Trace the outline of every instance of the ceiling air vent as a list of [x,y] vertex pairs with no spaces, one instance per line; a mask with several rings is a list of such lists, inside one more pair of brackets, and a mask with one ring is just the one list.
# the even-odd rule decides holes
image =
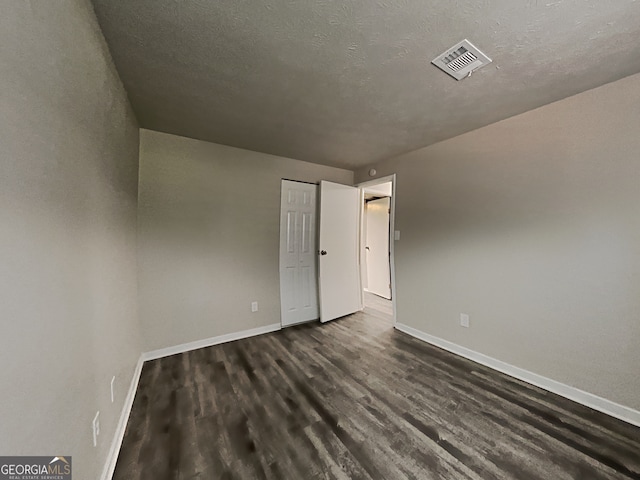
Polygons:
[[492,62],[492,60],[475,47],[472,43],[465,39],[454,46],[448,49],[430,62],[457,80],[461,80],[469,75],[474,71]]

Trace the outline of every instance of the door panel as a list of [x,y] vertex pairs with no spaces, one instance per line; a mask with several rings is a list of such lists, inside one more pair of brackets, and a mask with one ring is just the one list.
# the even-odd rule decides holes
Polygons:
[[308,254],[313,254],[315,239],[314,234],[314,229],[315,215],[308,213],[304,213],[302,216],[302,228],[301,253]]
[[315,294],[315,279],[313,275],[310,267],[301,267],[299,271],[300,284],[301,290],[301,304],[303,308],[308,308],[317,302],[317,298]]
[[362,309],[358,251],[359,247],[359,213],[360,197],[359,190],[353,187],[322,181],[320,185],[320,219],[319,250],[326,253],[319,255],[320,319],[324,322],[347,315]]
[[280,253],[281,323],[286,326],[319,318],[316,259],[316,208],[317,185],[283,180],[281,196]]

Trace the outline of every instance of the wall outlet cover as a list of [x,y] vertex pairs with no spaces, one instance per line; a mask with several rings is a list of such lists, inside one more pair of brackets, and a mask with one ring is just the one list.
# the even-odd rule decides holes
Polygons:
[[470,319],[468,314],[461,313],[460,316],[460,324],[462,327],[469,328],[470,324]]

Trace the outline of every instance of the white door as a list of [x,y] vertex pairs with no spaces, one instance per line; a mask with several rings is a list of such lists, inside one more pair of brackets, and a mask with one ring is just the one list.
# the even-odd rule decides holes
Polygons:
[[360,197],[359,190],[353,187],[322,181],[320,185],[319,260],[320,321],[324,322],[347,315],[362,309],[362,301],[358,258],[359,240],[359,219]]
[[316,236],[317,206],[316,202],[317,186],[312,184],[283,180],[281,194],[280,249],[281,322],[283,326],[287,326],[319,318],[316,260]]
[[390,199],[387,197],[369,201],[366,204],[365,213],[366,217],[365,228],[366,235],[367,291],[391,300],[389,249],[389,237]]

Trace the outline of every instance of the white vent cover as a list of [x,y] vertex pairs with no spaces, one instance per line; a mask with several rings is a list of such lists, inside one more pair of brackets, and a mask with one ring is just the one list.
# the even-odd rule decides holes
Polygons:
[[492,60],[475,47],[472,43],[465,39],[436,57],[431,63],[456,79],[461,80],[469,75],[474,71],[492,62]]

